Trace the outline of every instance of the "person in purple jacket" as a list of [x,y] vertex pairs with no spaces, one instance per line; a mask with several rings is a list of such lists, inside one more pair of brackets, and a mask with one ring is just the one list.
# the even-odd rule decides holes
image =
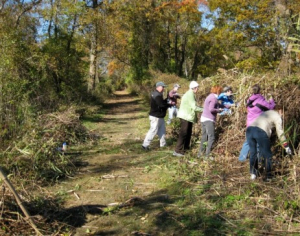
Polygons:
[[[217,114],[222,112],[224,107],[219,103],[218,102],[218,97],[222,91],[222,87],[218,86],[215,86],[211,88],[211,92],[206,98],[204,104],[203,112],[200,119],[201,122],[202,134],[201,142],[198,157],[199,158],[204,155],[204,151],[205,153],[205,159],[208,159],[213,160],[213,157],[210,156],[212,145],[215,139],[215,126],[216,118]],[[207,145],[204,144],[207,142]]]
[[[269,101],[266,100],[264,96],[260,94],[260,86],[256,83],[252,88],[253,93],[247,101],[246,108],[247,106],[247,118],[246,127],[250,126],[256,119],[258,117],[265,111],[269,110],[273,110],[275,107],[275,103],[273,98],[271,97],[270,96]],[[243,162],[244,161],[245,161],[248,155],[250,149],[247,140],[245,140],[242,147],[239,157],[239,161]]]

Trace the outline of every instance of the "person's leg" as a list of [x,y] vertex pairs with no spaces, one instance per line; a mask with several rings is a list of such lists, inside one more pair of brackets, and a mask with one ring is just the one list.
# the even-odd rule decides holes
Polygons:
[[202,134],[200,148],[199,147],[198,157],[202,156],[205,150],[206,144],[205,144],[207,141],[207,131],[206,124],[205,122],[201,122],[201,130]]
[[167,124],[169,125],[170,124],[172,119],[173,119],[173,115],[174,111],[173,107],[169,107],[168,112],[169,110],[169,114]]
[[184,145],[184,149],[186,150],[189,150],[190,148],[190,144],[192,133],[193,124],[192,122],[188,122],[187,127],[187,132],[185,141]]
[[242,148],[240,152],[239,158],[238,160],[242,162],[245,161],[246,161],[249,151],[249,146],[246,138],[243,144]]
[[177,153],[184,154],[184,147],[187,134],[188,126],[188,124],[189,122],[185,120],[181,119],[180,120],[181,124],[180,128],[179,135],[176,146],[175,151]]
[[257,135],[257,140],[259,147],[260,153],[260,157],[262,157],[264,161],[266,173],[266,178],[271,177],[272,165],[272,159],[271,144],[270,140],[266,133],[266,132],[261,129],[259,129],[259,131]]
[[251,127],[251,126],[247,128],[246,132],[246,136],[247,142],[249,146],[250,154],[250,160],[249,158],[250,166],[250,174],[258,175],[257,174],[257,166],[258,168],[257,159],[257,142],[255,138],[256,136],[255,134],[257,127]]
[[162,147],[166,146],[166,142],[165,137],[166,130],[164,118],[159,118],[158,123],[158,129],[157,133],[159,137],[160,141],[160,147]]
[[206,121],[207,125],[206,123],[207,131],[208,141],[206,151],[206,156],[208,157],[210,155],[211,149],[215,139],[215,123],[211,121]]
[[174,110],[173,117],[176,118],[178,113],[178,109],[175,105]]
[[153,117],[154,116],[149,116],[150,124],[150,128],[144,140],[143,145],[144,147],[148,147],[156,134],[157,134],[158,128],[158,126],[159,118]]

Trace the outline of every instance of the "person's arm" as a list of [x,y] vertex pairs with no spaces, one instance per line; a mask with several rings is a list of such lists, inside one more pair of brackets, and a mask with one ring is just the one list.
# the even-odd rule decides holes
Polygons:
[[166,98],[165,101],[162,96],[156,96],[154,99],[157,105],[161,108],[167,109],[169,106],[167,103],[167,102]]
[[275,120],[274,122],[276,130],[276,131],[278,138],[280,141],[287,154],[291,155],[292,153],[287,141],[287,140],[284,133],[283,127],[282,120],[279,114],[278,116]]
[[196,96],[192,93],[190,93],[187,99],[188,99],[191,109],[192,110],[196,112],[202,112],[203,110],[204,109],[198,106],[197,105],[195,97]]
[[[222,112],[223,109],[217,108],[216,107],[218,103],[217,99],[211,99],[209,102],[208,110],[212,113],[218,113]],[[224,107],[223,105],[219,104],[219,107]]]
[[260,108],[260,109],[264,111],[269,110],[273,110],[275,107],[275,103],[273,98],[272,98],[268,101],[264,98],[263,100],[258,103],[257,103],[254,105]]

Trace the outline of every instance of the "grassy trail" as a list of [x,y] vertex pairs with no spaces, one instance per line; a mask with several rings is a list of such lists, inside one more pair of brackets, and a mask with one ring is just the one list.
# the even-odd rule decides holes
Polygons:
[[[65,205],[65,209],[72,209],[77,216],[70,223],[76,227],[76,235],[129,235],[133,233],[145,232],[156,233],[161,232],[161,222],[154,222],[157,217],[168,204],[170,199],[164,190],[164,182],[171,177],[173,170],[168,168],[168,163],[172,157],[168,148],[160,150],[157,138],[153,143],[153,149],[149,152],[142,151],[141,144],[149,126],[147,108],[143,109],[141,102],[138,98],[129,96],[126,92],[117,92],[114,97],[105,104],[104,111],[100,119],[90,119],[85,123],[92,128],[94,133],[100,134],[100,144],[83,152],[83,160],[86,166],[81,168],[78,174],[74,178],[56,185],[54,191],[67,193]],[[166,235],[171,231],[167,230]]]

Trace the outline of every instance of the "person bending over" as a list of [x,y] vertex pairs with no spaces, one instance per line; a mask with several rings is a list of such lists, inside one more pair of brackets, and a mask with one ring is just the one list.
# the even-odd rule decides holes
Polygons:
[[246,130],[246,136],[250,149],[250,178],[253,180],[257,178],[258,170],[257,143],[259,146],[260,156],[264,157],[264,162],[266,174],[266,181],[270,180],[272,177],[271,170],[272,172],[272,157],[270,137],[272,132],[272,128],[276,127],[276,132],[279,139],[286,151],[290,156],[292,153],[289,147],[285,137],[282,124],[281,111],[270,110],[263,113],[254,121],[250,124]]
[[[253,93],[247,101],[246,108],[247,106],[247,115],[246,128],[261,114],[265,111],[274,109],[275,105],[274,99],[270,95],[269,101],[265,99],[265,97],[264,96],[260,94],[260,87],[257,83],[252,88]],[[242,148],[240,152],[239,159],[240,162],[246,161],[249,151],[249,146],[247,142],[247,139],[245,139]]]

